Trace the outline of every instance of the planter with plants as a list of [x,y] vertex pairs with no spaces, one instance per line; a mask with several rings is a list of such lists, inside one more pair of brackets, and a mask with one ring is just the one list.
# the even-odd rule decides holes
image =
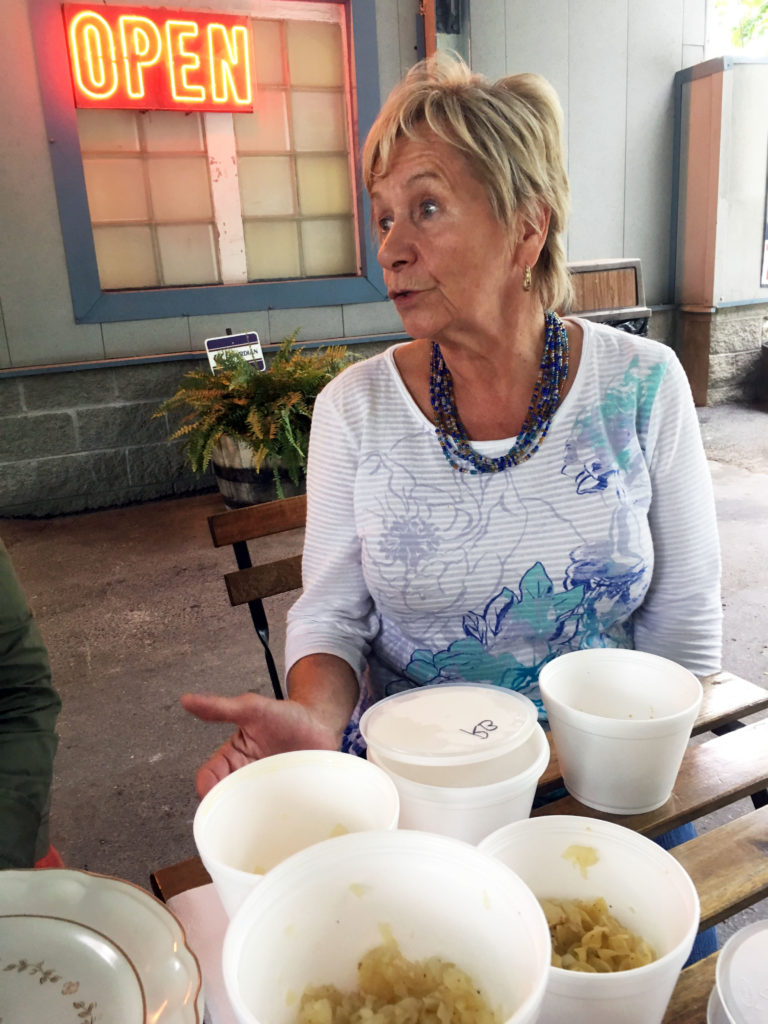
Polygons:
[[216,370],[198,369],[187,372],[177,392],[161,404],[154,416],[181,411],[186,414],[170,439],[186,438],[185,455],[194,472],[203,473],[212,465],[223,498],[229,507],[239,507],[302,492],[305,488],[306,463],[310,426],[315,399],[324,386],[357,357],[338,345],[305,350],[296,346],[296,333],[285,338],[265,371],[235,351],[218,356]]

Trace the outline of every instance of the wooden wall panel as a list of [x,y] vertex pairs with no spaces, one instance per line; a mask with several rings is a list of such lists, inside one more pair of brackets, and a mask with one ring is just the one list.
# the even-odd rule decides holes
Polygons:
[[697,79],[686,86],[689,107],[686,176],[682,191],[685,202],[681,253],[682,277],[678,279],[679,287],[678,301],[686,305],[711,307],[713,302],[714,272],[720,153],[720,114],[722,103],[723,72]]

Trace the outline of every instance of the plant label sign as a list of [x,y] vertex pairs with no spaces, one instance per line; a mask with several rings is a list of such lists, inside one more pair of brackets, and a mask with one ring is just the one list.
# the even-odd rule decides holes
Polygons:
[[205,346],[211,370],[215,372],[218,367],[216,360],[217,356],[230,352],[238,352],[246,359],[255,363],[264,372],[266,366],[259,338],[257,332],[245,332],[247,333],[234,334],[206,339]]

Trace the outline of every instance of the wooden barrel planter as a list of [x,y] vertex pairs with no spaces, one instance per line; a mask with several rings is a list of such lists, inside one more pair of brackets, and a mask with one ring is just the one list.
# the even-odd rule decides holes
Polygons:
[[[278,496],[275,485],[274,475],[272,469],[259,471],[254,468],[252,450],[241,442],[224,435],[217,443],[211,459],[211,464],[219,489],[227,508],[232,509],[242,508],[251,505],[276,500]],[[286,474],[281,473],[280,478],[284,496],[289,497],[305,492],[305,480],[301,481],[299,485],[294,484]]]

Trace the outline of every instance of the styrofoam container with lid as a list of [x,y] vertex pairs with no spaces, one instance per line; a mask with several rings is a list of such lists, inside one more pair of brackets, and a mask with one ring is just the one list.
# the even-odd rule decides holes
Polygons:
[[[490,684],[445,683],[420,687],[388,697],[371,706],[361,718],[360,729],[368,747],[387,758],[394,766],[399,763],[440,768],[484,764],[512,751],[528,738],[537,719],[536,707],[530,699],[514,691]],[[464,784],[472,786],[471,773]]]
[[[713,990],[708,1009],[708,1022],[726,1021],[730,1024],[764,1024],[768,1019],[768,932],[768,920],[760,920],[740,929],[729,938],[721,950],[716,967],[716,985]],[[716,1016],[719,1011],[723,1016]]]
[[368,746],[368,759],[388,773],[397,787],[400,800],[399,827],[434,832],[476,843],[500,826],[529,816],[538,782],[549,760],[549,746],[532,701],[516,692],[485,684],[446,684],[424,687],[387,698],[365,711],[359,726]]

